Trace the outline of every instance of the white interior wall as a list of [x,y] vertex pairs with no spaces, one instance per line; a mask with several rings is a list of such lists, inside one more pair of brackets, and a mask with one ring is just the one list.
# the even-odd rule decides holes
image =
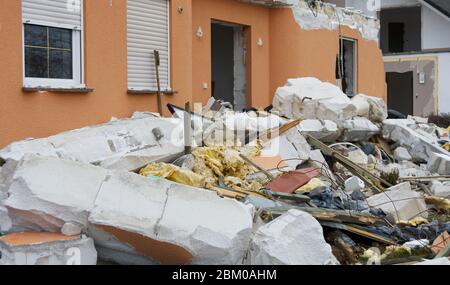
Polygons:
[[381,8],[406,7],[404,6],[415,6],[419,4],[419,0],[346,0],[346,7],[352,7],[358,10],[362,11],[367,15],[373,17],[377,17],[377,11]]
[[450,19],[443,16],[427,6],[422,6],[422,48],[427,49],[450,48]]
[[450,113],[450,57],[450,53],[442,53],[438,55],[439,59],[439,112],[444,113]]

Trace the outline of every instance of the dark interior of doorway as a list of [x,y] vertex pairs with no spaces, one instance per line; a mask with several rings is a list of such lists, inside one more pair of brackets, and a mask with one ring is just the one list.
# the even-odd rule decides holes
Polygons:
[[337,64],[337,79],[341,79],[343,92],[350,97],[356,96],[356,41],[348,39],[341,39],[339,42],[339,49],[342,54],[338,57]]
[[414,75],[412,71],[403,73],[393,72],[386,72],[386,78],[388,93],[388,108],[402,113],[406,115],[414,115],[413,92],[413,77]]
[[213,22],[211,27],[212,35],[212,89],[212,95],[215,99],[219,99],[234,104],[234,31],[233,27],[214,23]]

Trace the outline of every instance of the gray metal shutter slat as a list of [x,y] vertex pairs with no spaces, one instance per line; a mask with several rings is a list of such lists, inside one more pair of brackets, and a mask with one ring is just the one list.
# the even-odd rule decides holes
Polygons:
[[127,27],[128,65],[128,85],[129,89],[140,90],[156,90],[157,88],[153,51],[156,49],[160,52],[160,80],[162,89],[169,89],[169,45],[168,36],[169,32],[168,21],[168,0],[127,0]]
[[[81,5],[68,6],[69,0],[22,0],[22,14],[23,22],[36,23],[47,23],[51,25],[60,26],[73,29],[81,29],[82,23]],[[76,1],[73,3],[82,3]]]

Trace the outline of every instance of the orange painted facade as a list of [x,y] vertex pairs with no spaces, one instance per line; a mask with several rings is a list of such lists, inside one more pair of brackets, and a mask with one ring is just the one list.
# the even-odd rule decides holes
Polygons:
[[[13,141],[31,137],[44,137],[63,131],[108,121],[112,117],[128,117],[135,111],[157,111],[156,96],[151,94],[127,94],[127,13],[125,0],[85,0],[84,11],[84,70],[86,87],[95,89],[92,93],[26,92],[22,90],[23,76],[21,1],[13,0],[0,0],[0,61],[2,69],[0,75],[0,148]],[[267,7],[243,3],[236,0],[170,0],[171,76],[173,95],[164,95],[163,104],[171,103],[182,106],[187,101],[205,103],[211,95],[211,20],[217,20],[246,26],[247,42],[247,100],[253,107],[264,107],[270,104],[276,88],[284,84],[289,77],[313,76],[325,81],[335,83],[335,62],[339,47],[339,31],[318,30],[304,31],[296,23],[289,8],[272,9]],[[386,98],[386,87],[382,55],[375,42],[362,39],[357,31],[343,27],[343,35],[358,40],[358,92]],[[203,28],[204,36],[200,38],[195,34],[199,26]],[[256,45],[259,38],[263,40],[263,46]],[[184,11],[179,12],[180,5]]]

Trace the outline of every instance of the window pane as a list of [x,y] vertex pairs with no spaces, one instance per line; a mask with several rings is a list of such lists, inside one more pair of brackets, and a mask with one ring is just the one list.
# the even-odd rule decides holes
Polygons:
[[49,28],[49,46],[52,48],[72,49],[72,30],[56,28]]
[[49,68],[50,72],[50,78],[65,79],[72,79],[72,51],[56,50],[50,50]]
[[25,24],[24,26],[25,34],[24,33],[25,41],[25,45],[30,46],[36,46],[47,47],[47,27],[34,25]]
[[42,78],[48,78],[48,68],[47,57],[48,59],[47,49],[39,48],[35,48],[25,47],[25,77]]

